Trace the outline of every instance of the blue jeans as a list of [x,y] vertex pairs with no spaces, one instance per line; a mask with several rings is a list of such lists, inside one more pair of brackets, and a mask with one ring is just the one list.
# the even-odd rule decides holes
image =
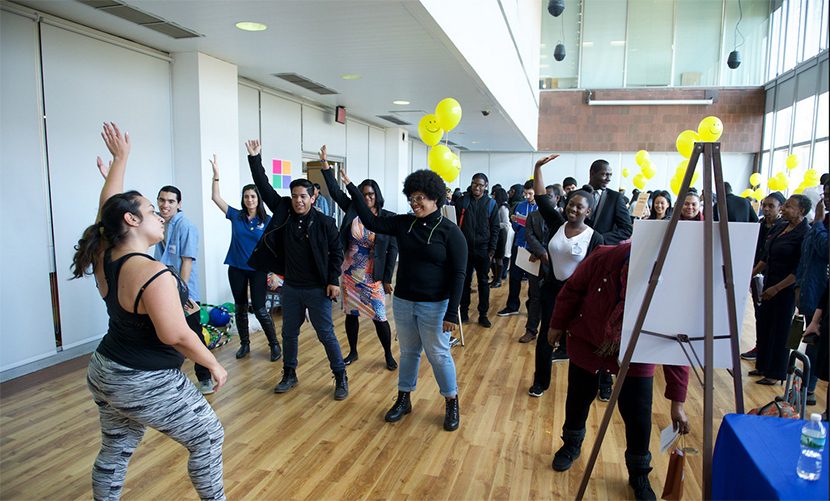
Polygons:
[[298,364],[298,339],[300,328],[305,320],[305,310],[308,309],[310,319],[319,340],[324,346],[330,365],[331,371],[336,372],[346,370],[339,343],[334,332],[332,318],[332,301],[327,296],[324,288],[298,289],[284,283],[281,296],[283,350],[284,362],[284,367],[296,369]]
[[401,350],[398,391],[413,392],[416,388],[421,354],[424,350],[431,365],[442,396],[447,397],[456,396],[458,392],[455,367],[449,344],[450,334],[443,331],[443,320],[448,304],[448,300],[433,302],[412,302],[393,296],[393,311]]

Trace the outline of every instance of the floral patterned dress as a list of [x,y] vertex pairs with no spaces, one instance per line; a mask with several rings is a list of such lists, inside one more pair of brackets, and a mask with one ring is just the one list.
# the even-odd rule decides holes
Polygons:
[[342,267],[342,276],[341,283],[343,312],[349,315],[364,316],[376,321],[383,322],[387,321],[385,302],[385,295],[381,281],[373,281],[375,257],[374,251],[375,233],[365,228],[359,218],[355,217],[352,221],[348,247]]

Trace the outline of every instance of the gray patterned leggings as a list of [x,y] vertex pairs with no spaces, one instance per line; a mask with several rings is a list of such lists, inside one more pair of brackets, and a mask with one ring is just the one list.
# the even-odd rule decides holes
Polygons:
[[224,500],[222,451],[224,432],[217,416],[202,395],[180,370],[143,371],[129,368],[112,361],[94,351],[88,367],[87,384],[99,409],[102,438],[102,445],[92,470],[93,496],[95,500],[117,500],[120,496],[130,458],[149,426],[179,442],[189,450],[188,471],[191,481],[202,500]]

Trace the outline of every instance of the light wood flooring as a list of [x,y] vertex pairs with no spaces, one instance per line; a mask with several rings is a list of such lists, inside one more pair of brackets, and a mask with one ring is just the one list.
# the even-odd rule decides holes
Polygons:
[[[213,351],[230,374],[229,383],[208,399],[225,427],[224,464],[226,493],[229,499],[268,500],[475,500],[574,499],[606,403],[593,403],[582,457],[565,473],[554,472],[549,464],[560,443],[568,363],[554,363],[552,388],[539,399],[528,396],[534,365],[534,344],[518,344],[527,315],[499,317],[495,313],[504,306],[507,285],[491,293],[491,329],[465,324],[466,346],[453,349],[460,389],[461,427],[453,434],[442,430],[444,406],[427,361],[423,358],[418,391],[413,394],[413,412],[396,424],[385,423],[382,418],[396,396],[397,372],[387,371],[372,323],[361,320],[360,359],[348,368],[350,397],[342,403],[332,400],[334,386],[323,349],[307,322],[301,329],[299,387],[281,396],[271,392],[281,376],[282,363],[270,363],[263,333],[252,334],[253,350],[248,358],[236,361],[237,340]],[[4,500],[70,500],[91,498],[90,471],[101,442],[97,410],[85,385],[86,356],[0,385],[0,498]],[[197,500],[186,471],[187,450],[168,438],[150,429],[131,460],[123,493],[123,500]],[[615,413],[587,492],[586,499],[633,499],[624,463],[624,429],[619,414]],[[661,370],[657,370],[651,447],[654,457],[651,481],[659,499],[666,473],[668,455],[659,455],[659,430],[670,424],[669,403],[662,397],[665,385]],[[691,377],[686,411],[693,426],[687,444],[702,450],[702,391],[695,377]],[[715,370],[715,429],[725,414],[735,410],[731,379],[725,370]],[[753,365],[742,361],[747,409],[769,402],[784,390],[779,387],[761,387],[745,374]],[[685,486],[685,499],[701,499],[702,459],[698,454],[688,458]],[[755,337],[750,308],[745,317],[742,350],[750,349]],[[345,353],[347,349],[342,314],[335,310],[335,328]],[[819,382],[819,405],[809,409],[821,412],[825,404],[826,382]],[[186,362],[183,370],[193,379],[192,362]],[[279,312],[274,317],[279,329]]]

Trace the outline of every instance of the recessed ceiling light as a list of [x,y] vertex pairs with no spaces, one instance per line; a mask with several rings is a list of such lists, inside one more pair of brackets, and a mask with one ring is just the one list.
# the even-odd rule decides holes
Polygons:
[[346,75],[341,75],[341,78],[347,80],[356,80],[361,79],[361,75],[355,74],[344,74]]
[[479,141],[472,141],[472,144],[478,144],[481,142]]
[[393,104],[398,105],[409,105],[410,103],[409,101],[401,100],[400,100],[393,101]]
[[242,30],[249,31],[263,31],[267,29],[267,27],[265,24],[253,22],[241,22],[236,24],[236,27]]

